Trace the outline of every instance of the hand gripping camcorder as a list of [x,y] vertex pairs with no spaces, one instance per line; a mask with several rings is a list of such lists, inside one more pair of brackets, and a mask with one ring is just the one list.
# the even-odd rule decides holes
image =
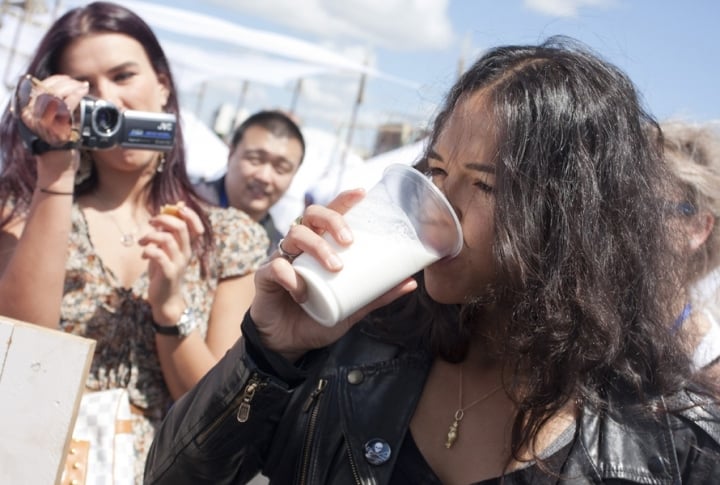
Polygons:
[[[71,114],[63,100],[45,90],[41,82],[27,74],[19,81],[13,101],[12,110],[17,119],[19,131],[25,145],[36,155],[52,150],[64,150],[74,148],[93,150],[109,149],[118,146],[128,148],[167,151],[174,146],[177,118],[174,114],[128,110],[122,111],[111,102],[90,96],[83,97],[75,110]],[[41,120],[49,113],[53,116],[52,122],[48,123]]]

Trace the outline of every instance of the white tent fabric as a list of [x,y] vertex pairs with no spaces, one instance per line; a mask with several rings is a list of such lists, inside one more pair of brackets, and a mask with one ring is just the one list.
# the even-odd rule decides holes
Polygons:
[[336,172],[317,181],[310,190],[316,203],[326,204],[341,191],[356,188],[362,188],[369,189],[380,180],[386,167],[396,163],[411,165],[418,161],[428,140],[424,139],[367,159],[361,163],[350,166],[340,174]]
[[332,51],[325,49],[320,46],[291,37],[271,32],[248,28],[225,20],[200,13],[152,3],[133,0],[125,0],[124,4],[149,22],[153,27],[193,37],[212,40],[253,50],[327,66],[365,72],[367,68],[363,65],[352,61]]
[[227,159],[229,150],[226,144],[211,130],[189,110],[181,109],[181,119],[186,151],[186,169],[192,181],[205,180],[214,180],[222,176],[226,172]]
[[46,15],[35,17],[33,23],[23,23],[15,16],[7,14],[2,17],[2,26],[0,30],[0,60],[2,60],[3,78],[3,85],[6,90],[13,87],[21,73],[24,72],[32,53],[45,32],[49,17]]
[[134,0],[125,0],[123,5],[131,9],[149,22],[153,27],[200,39],[211,40],[257,52],[261,52],[325,67],[331,69],[362,73],[412,87],[417,87],[416,83],[383,73],[362,63],[354,61],[336,52],[316,44],[293,37],[272,32],[249,28],[218,18],[192,11]]
[[[241,79],[273,86],[283,86],[292,81],[305,77],[336,71],[351,65],[343,57],[343,64],[319,63],[301,60],[289,50],[287,58],[270,57],[248,51],[238,53],[237,51],[201,49],[194,45],[193,39],[183,42],[160,38],[181,89],[188,88],[210,79]],[[3,16],[0,31],[0,59],[4,60],[3,65],[5,76],[3,80],[6,86],[12,85],[24,70],[30,58],[51,20],[50,14],[39,14],[32,17],[30,22],[22,22],[16,15],[7,14]],[[157,22],[152,17],[148,17],[158,5],[142,16],[152,19],[148,22],[155,28]],[[205,27],[211,31],[213,24]],[[167,19],[160,24],[165,25]],[[251,36],[256,34],[245,34]]]
[[[135,0],[126,0],[123,5],[133,10],[146,20],[157,33],[166,51],[174,70],[182,75],[178,76],[178,83],[185,88],[212,79],[241,79],[276,86],[285,85],[290,81],[331,71],[365,73],[372,76],[415,88],[416,84],[397,77],[385,74],[324,47],[293,37],[246,27],[198,12]],[[14,83],[17,75],[23,71],[31,54],[54,17],[51,12],[34,14],[27,22],[20,22],[19,18],[23,13],[22,8],[11,8],[3,15],[0,30],[0,54],[5,54],[4,82],[6,86]],[[79,0],[64,0],[57,9],[58,16],[70,8],[87,3]],[[200,49],[195,47],[199,40],[215,42],[219,47],[211,49]],[[182,41],[172,40],[162,33],[174,33],[173,38],[182,37]]]
[[[157,33],[166,51],[180,90],[187,89],[210,79],[245,80],[276,86],[281,86],[298,79],[326,72],[360,72],[415,88],[414,83],[384,74],[323,47],[288,36],[243,27],[225,20],[195,12],[134,0],[126,0],[123,4],[143,17]],[[305,192],[320,179],[324,179],[325,186],[334,188],[342,177],[343,169],[351,169],[354,164],[362,162],[360,157],[351,153],[345,156],[345,148],[334,135],[305,128],[304,132],[308,139],[308,153],[306,160],[286,196],[273,211],[280,227],[290,223],[303,208]],[[3,59],[4,81],[0,88],[0,98],[5,98],[19,76],[25,69],[31,55],[52,19],[52,13],[34,14],[28,22],[20,22],[21,9],[12,6],[1,18],[0,35],[0,63]],[[195,179],[202,178],[209,179],[222,175],[228,154],[219,144],[220,140],[187,110],[183,110],[184,131],[188,153],[188,173]],[[58,14],[87,2],[76,0],[65,0],[57,9]],[[199,40],[212,41],[225,46],[216,50],[196,48]],[[164,30],[175,34],[171,40],[162,35]]]
[[163,40],[162,45],[171,63],[180,89],[189,89],[208,80],[244,80],[279,87],[285,86],[289,83],[298,79],[329,72],[329,68],[322,66],[301,62],[279,59],[272,59],[267,57],[251,54],[238,54],[230,56],[190,46],[178,42]]

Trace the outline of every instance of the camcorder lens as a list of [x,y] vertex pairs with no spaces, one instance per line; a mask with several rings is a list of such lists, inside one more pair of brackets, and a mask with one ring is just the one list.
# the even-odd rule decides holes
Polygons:
[[95,124],[96,128],[101,134],[108,135],[113,133],[117,126],[119,119],[119,111],[113,107],[99,107],[95,113]]

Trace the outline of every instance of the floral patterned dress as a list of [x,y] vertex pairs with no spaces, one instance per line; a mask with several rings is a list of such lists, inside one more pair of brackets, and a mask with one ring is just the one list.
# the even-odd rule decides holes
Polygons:
[[[146,272],[129,288],[121,286],[112,272],[104,267],[89,236],[87,223],[79,206],[75,203],[72,213],[72,229],[70,239],[60,326],[64,331],[96,340],[95,351],[86,385],[89,390],[127,388],[134,413],[134,422],[137,482],[141,483],[145,459],[155,432],[172,400],[165,383],[156,351],[151,309],[147,299],[149,280]],[[199,262],[196,257],[188,268],[183,292],[186,302],[194,309],[200,322],[199,331],[205,336],[214,293],[220,280],[243,275],[255,270],[265,258],[268,241],[264,229],[239,210],[210,207],[208,211],[214,237],[215,249],[208,259],[207,275],[201,278]],[[243,315],[237,315],[239,324]]]

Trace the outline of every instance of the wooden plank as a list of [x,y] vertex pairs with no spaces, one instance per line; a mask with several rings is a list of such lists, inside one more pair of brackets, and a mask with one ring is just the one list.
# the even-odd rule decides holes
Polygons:
[[0,428],[2,435],[0,442],[0,483],[15,483],[44,485],[59,483],[79,405],[95,347],[95,341],[39,326],[0,317],[0,383]]

